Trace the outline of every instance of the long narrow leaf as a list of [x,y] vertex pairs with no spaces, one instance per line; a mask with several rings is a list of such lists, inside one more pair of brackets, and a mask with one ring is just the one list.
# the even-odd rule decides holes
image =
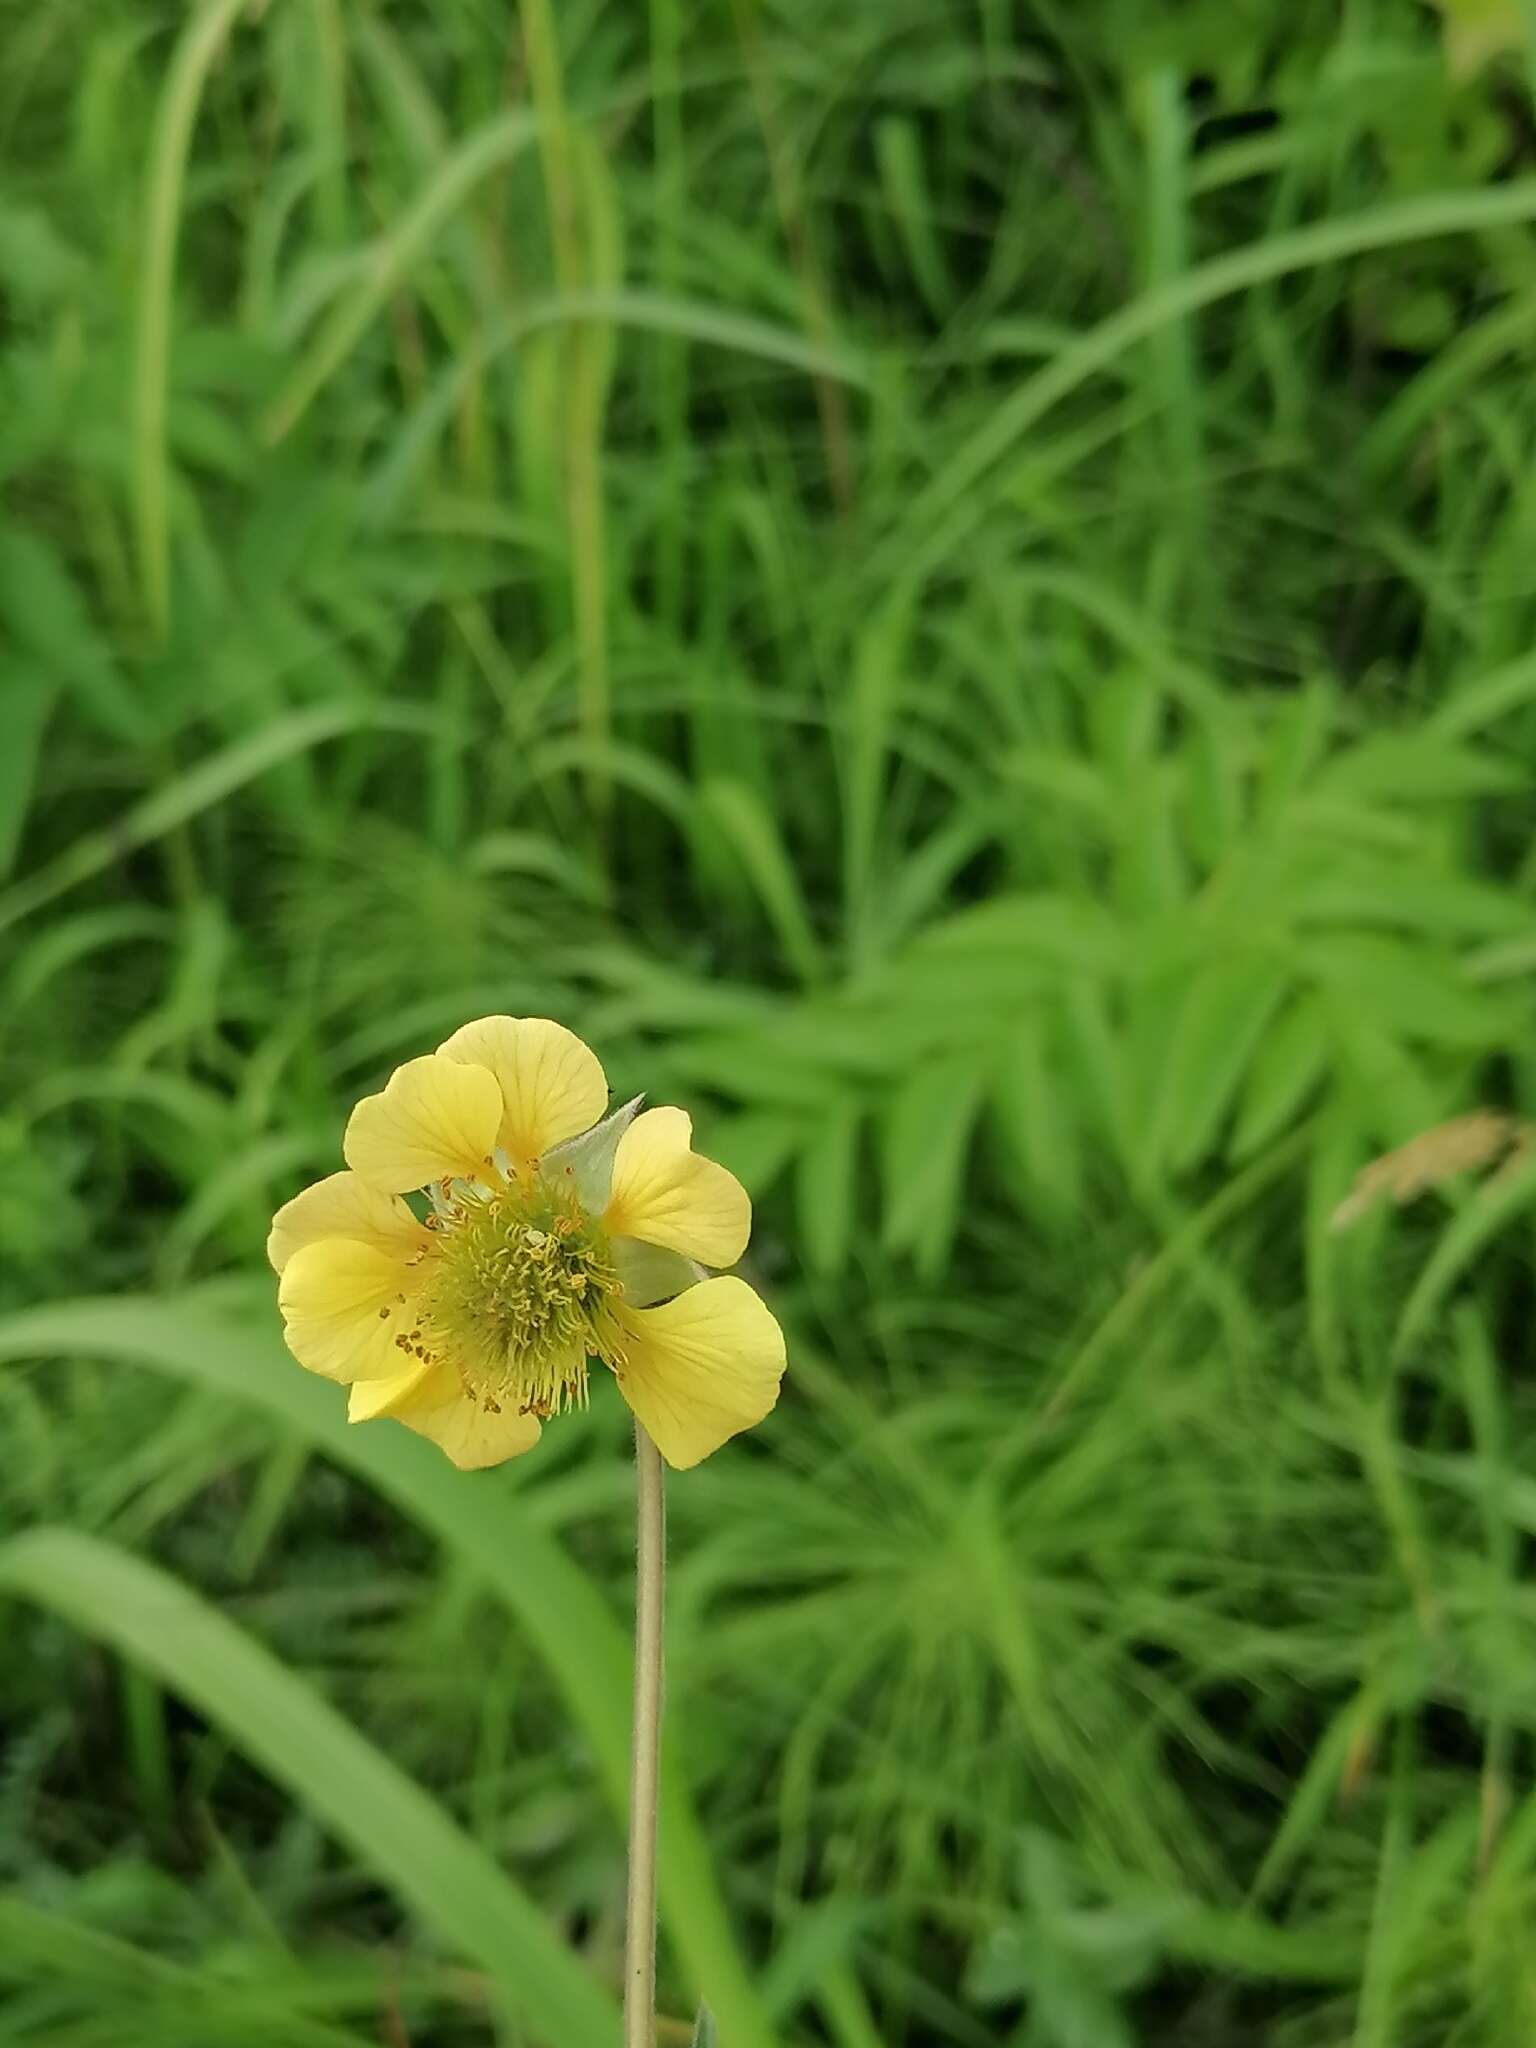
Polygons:
[[363,1858],[443,1941],[473,1957],[501,1986],[509,2008],[525,2015],[552,2048],[607,2048],[617,2023],[612,2004],[526,1895],[438,1805],[296,1674],[177,1579],[105,1542],[68,1529],[38,1529],[0,1545],[0,1590],[46,1606],[141,1664],[205,1713]]
[[[560,1545],[518,1501],[514,1484],[457,1474],[434,1447],[399,1427],[349,1427],[333,1389],[295,1369],[269,1320],[244,1326],[191,1296],[173,1301],[121,1298],[52,1304],[0,1320],[0,1359],[85,1355],[143,1364],[258,1408],[374,1485],[478,1573],[542,1656],[585,1735],[614,1812],[623,1815],[628,1797],[629,1685],[627,1640],[597,1591]],[[678,1763],[676,1729],[664,1770],[659,1873],[663,1921],[676,1952],[692,1971],[728,2037],[742,2048],[774,2048],[775,2035],[734,1939],[705,1838]]]

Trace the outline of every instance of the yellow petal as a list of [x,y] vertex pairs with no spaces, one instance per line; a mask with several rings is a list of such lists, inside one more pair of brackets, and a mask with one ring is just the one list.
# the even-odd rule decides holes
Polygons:
[[431,1363],[416,1363],[386,1378],[353,1381],[349,1389],[347,1421],[355,1423],[398,1414],[415,1399],[436,1368]]
[[679,1108],[658,1108],[638,1115],[619,1138],[604,1226],[610,1235],[630,1237],[669,1249],[713,1267],[729,1266],[741,1257],[750,1234],[751,1208],[745,1189],[725,1168],[691,1151],[691,1119]]
[[394,1340],[414,1326],[410,1297],[420,1285],[422,1270],[409,1268],[401,1257],[359,1240],[328,1238],[299,1248],[287,1260],[279,1283],[279,1302],[285,1321],[285,1339],[291,1352],[306,1369],[339,1382],[392,1377],[401,1369],[401,1353]]
[[498,1141],[518,1164],[527,1165],[557,1143],[586,1131],[604,1115],[608,1093],[606,1078],[596,1055],[568,1029],[549,1019],[493,1016],[465,1024],[439,1047],[440,1056],[488,1071],[498,1083],[504,1107]]
[[359,1101],[348,1123],[342,1148],[348,1164],[363,1180],[384,1193],[402,1193],[444,1179],[483,1174],[493,1152],[502,1112],[501,1094],[492,1076],[480,1068],[432,1054],[408,1061],[394,1071],[384,1091]]
[[268,1259],[279,1275],[294,1252],[325,1237],[344,1237],[376,1245],[381,1250],[398,1252],[405,1257],[430,1242],[429,1236],[402,1202],[369,1186],[352,1172],[338,1172],[309,1187],[281,1207],[274,1218],[267,1242]]
[[468,1399],[452,1366],[440,1364],[430,1368],[430,1373],[395,1411],[397,1418],[413,1430],[437,1443],[459,1469],[472,1470],[496,1465],[531,1450],[538,1440],[542,1429],[538,1419],[506,1407],[491,1409]]
[[779,1325],[760,1298],[741,1279],[728,1276],[702,1281],[667,1304],[645,1309],[620,1311],[626,1334],[625,1357],[614,1369],[622,1394],[669,1464],[679,1469],[692,1467],[736,1433],[761,1421],[775,1405],[785,1364],[785,1344]]

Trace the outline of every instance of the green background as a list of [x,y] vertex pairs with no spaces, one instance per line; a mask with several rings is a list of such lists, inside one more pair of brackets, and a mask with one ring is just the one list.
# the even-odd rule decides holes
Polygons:
[[683,1102],[758,1203],[749,1273],[787,1324],[792,1371],[773,1419],[674,1486],[661,2040],[686,2044],[702,1990],[727,2048],[1525,2048],[1536,2035],[1536,1597],[1528,1164],[1329,1230],[1361,1163],[1469,1108],[1530,1106],[1536,708],[1536,23],[1511,4],[953,0],[269,0],[10,0],[0,19],[0,1643],[0,2040],[53,2047],[592,2048],[613,2041],[622,1900],[630,1493],[623,1404],[600,1397],[520,1464],[468,1479],[393,1424],[347,1431],[338,1394],[287,1360],[260,1249],[272,1208],[337,1161],[345,1111],[392,1066],[485,1011],[559,1016],[599,1049],[617,1094]]

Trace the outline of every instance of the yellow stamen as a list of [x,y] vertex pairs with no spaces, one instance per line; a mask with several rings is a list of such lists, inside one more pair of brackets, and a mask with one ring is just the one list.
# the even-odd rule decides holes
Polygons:
[[619,1286],[606,1237],[580,1207],[572,1190],[532,1176],[506,1181],[490,1192],[460,1186],[436,1219],[433,1272],[421,1295],[414,1328],[400,1346],[416,1358],[445,1360],[455,1366],[467,1396],[495,1413],[506,1407],[545,1418],[587,1401],[587,1355],[609,1357],[617,1348],[618,1329],[609,1303]]

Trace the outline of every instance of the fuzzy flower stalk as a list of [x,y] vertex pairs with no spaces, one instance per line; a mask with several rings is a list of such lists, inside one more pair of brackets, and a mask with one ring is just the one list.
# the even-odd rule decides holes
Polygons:
[[593,1051],[551,1019],[493,1016],[464,1025],[432,1053],[408,1061],[351,1112],[342,1147],[347,1169],[312,1185],[278,1210],[268,1240],[289,1350],[304,1368],[347,1387],[350,1421],[393,1420],[432,1440],[462,1469],[492,1466],[533,1449],[546,1422],[587,1401],[592,1373],[608,1370],[636,1418],[638,1492],[636,1705],[625,1979],[626,2045],[653,2042],[654,1874],[664,1535],[661,1463],[691,1467],[773,1409],[786,1360],[782,1331],[760,1297],[741,1279],[718,1271],[740,1259],[750,1234],[750,1199],[730,1172],[692,1151],[690,1118],[678,1108],[643,1109],[639,1098],[609,1113],[607,1079]]

